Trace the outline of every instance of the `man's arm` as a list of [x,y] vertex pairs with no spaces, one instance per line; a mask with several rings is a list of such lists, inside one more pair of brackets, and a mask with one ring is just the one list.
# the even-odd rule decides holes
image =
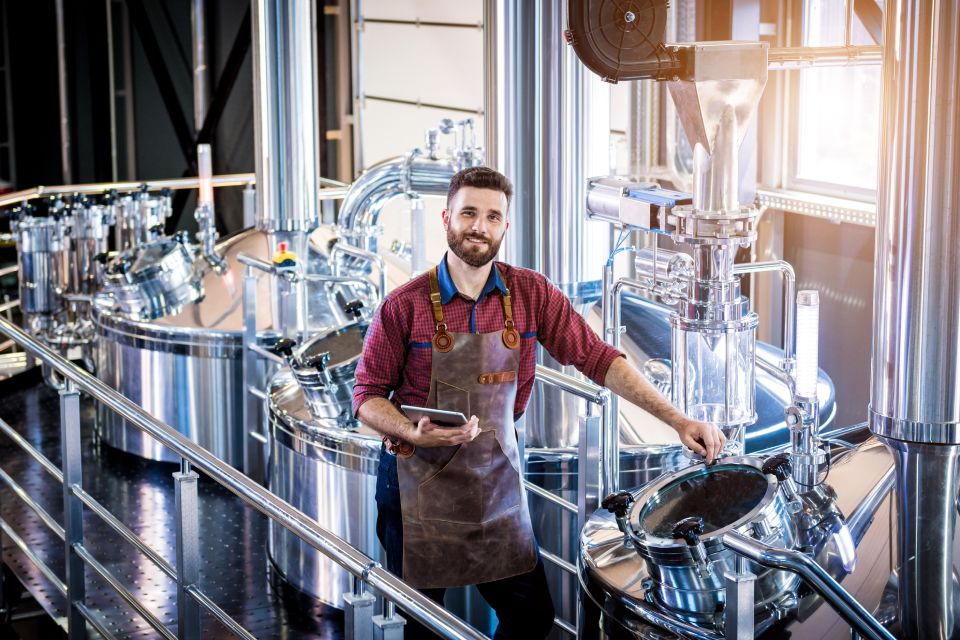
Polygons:
[[568,299],[557,287],[544,280],[544,302],[538,317],[538,336],[541,343],[559,363],[573,365],[597,384],[606,386],[613,392],[662,420],[678,432],[683,443],[711,463],[721,451],[726,439],[716,426],[690,419],[674,407],[616,350],[604,343],[573,308]]
[[371,397],[358,408],[357,416],[362,423],[395,440],[401,440],[422,447],[451,446],[471,441],[476,438],[480,431],[477,417],[473,416],[466,424],[455,428],[438,426],[425,417],[416,425],[411,421],[387,399],[382,397]]
[[681,442],[697,453],[706,457],[708,463],[712,462],[721,452],[726,441],[725,437],[715,425],[701,422],[688,418],[661,395],[644,377],[622,357],[613,361],[609,367],[604,380],[604,385],[614,393],[645,410],[675,429],[680,436]]

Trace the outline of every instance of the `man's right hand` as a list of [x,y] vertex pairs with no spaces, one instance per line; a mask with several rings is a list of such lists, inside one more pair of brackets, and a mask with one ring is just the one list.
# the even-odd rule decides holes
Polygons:
[[428,417],[423,416],[413,432],[414,437],[411,441],[416,447],[430,447],[453,446],[473,441],[480,433],[480,429],[477,416],[472,416],[466,424],[456,427],[447,427],[435,424]]

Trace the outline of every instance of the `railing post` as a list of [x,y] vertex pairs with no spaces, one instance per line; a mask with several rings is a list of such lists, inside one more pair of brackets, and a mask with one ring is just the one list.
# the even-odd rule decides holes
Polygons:
[[181,471],[172,474],[175,482],[175,524],[177,569],[177,605],[178,637],[185,640],[192,640],[201,638],[201,612],[199,603],[187,593],[188,588],[198,583],[200,562],[199,545],[198,500],[198,474],[192,471],[188,460],[182,460]]
[[78,607],[85,602],[85,569],[83,560],[76,551],[76,547],[83,545],[83,506],[72,490],[73,485],[82,486],[82,480],[79,393],[71,379],[65,378],[59,391],[60,397],[61,447],[63,482],[65,548],[65,566],[68,606],[68,639],[73,640],[86,639],[86,622]]
[[580,416],[578,451],[578,505],[577,530],[581,531],[585,525],[587,520],[601,502],[601,470],[606,461],[602,459],[601,434],[602,418],[596,414],[592,404],[588,403],[588,414]]
[[264,446],[253,434],[259,435],[262,423],[259,401],[250,391],[251,385],[260,384],[258,355],[249,347],[257,342],[256,304],[258,279],[253,267],[246,265],[243,283],[242,308],[243,312],[242,376],[243,410],[243,461],[245,473],[256,481],[264,483],[265,454]]
[[406,621],[404,618],[396,614],[395,604],[387,599],[383,599],[383,611],[382,615],[374,616],[372,621],[373,625],[373,640],[403,640]]
[[362,578],[353,575],[353,593],[344,594],[344,637],[348,640],[373,640],[373,628],[372,623],[374,603],[376,599],[374,595],[367,593]]

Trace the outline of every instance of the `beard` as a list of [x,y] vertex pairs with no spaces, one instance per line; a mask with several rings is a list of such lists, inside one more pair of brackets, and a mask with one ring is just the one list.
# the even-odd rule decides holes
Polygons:
[[[473,267],[481,267],[488,263],[496,257],[502,241],[502,237],[495,241],[484,236],[467,231],[457,234],[452,228],[447,227],[447,240],[449,248],[453,253],[467,264]],[[487,243],[486,246],[469,242],[469,238],[479,239]]]

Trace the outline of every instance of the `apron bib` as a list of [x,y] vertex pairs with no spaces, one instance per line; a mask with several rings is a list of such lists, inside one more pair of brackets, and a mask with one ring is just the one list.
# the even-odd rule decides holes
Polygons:
[[537,563],[536,546],[522,482],[520,459],[513,417],[521,339],[514,325],[509,293],[502,295],[506,328],[486,334],[449,333],[443,320],[436,266],[430,273],[431,301],[436,327],[429,394],[426,406],[478,416],[481,432],[473,442],[451,447],[416,448],[409,457],[398,456],[397,462],[403,520],[403,579],[418,589],[462,586],[504,579],[533,570]]

